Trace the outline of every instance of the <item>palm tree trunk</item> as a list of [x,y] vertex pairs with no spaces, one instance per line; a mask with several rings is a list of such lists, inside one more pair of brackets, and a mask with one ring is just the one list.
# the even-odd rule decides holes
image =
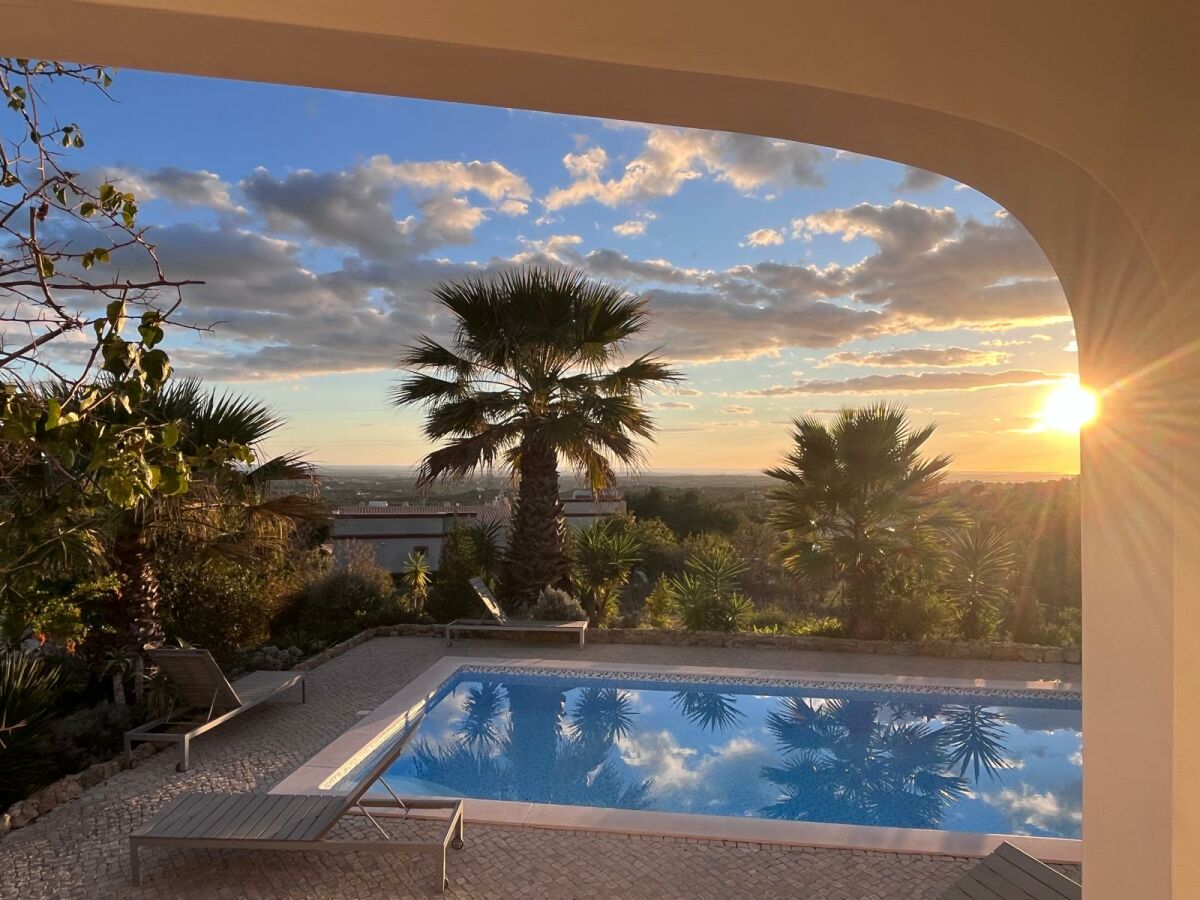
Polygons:
[[564,525],[560,500],[556,453],[553,448],[527,438],[522,444],[520,454],[518,496],[513,516],[502,581],[502,595],[510,611],[524,604],[536,602],[539,592],[547,586],[569,587],[570,566],[563,547]]
[[152,552],[144,536],[136,531],[121,536],[114,542],[113,553],[116,572],[120,576],[122,584],[120,595],[122,619],[126,631],[139,654],[147,647],[154,647],[162,644],[164,637],[158,606],[160,593],[160,584],[153,567]]

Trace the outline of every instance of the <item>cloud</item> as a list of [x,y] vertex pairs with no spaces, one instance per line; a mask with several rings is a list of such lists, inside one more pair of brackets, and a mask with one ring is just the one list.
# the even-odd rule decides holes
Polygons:
[[613,226],[612,231],[618,235],[624,237],[633,237],[642,236],[646,233],[647,223],[645,220],[640,220],[636,219],[623,222]]
[[681,396],[702,396],[704,392],[694,388],[678,387],[671,390],[673,394]]
[[748,415],[753,414],[754,409],[750,407],[737,405],[729,405],[721,407],[720,412],[731,415]]
[[932,189],[946,180],[943,176],[927,170],[911,166],[906,166],[902,180],[890,188],[898,193],[924,191]]
[[[519,215],[527,211],[531,191],[524,179],[497,162],[395,162],[386,156],[376,156],[364,163],[347,169],[320,173],[301,169],[279,179],[260,167],[238,184],[250,205],[273,231],[307,236],[327,246],[351,248],[364,256],[386,258],[398,255],[417,255],[445,245],[470,244],[475,230],[486,218],[486,210],[472,205],[462,194],[474,192],[497,204],[496,209],[504,215]],[[419,214],[397,219],[393,210],[397,192],[403,188],[412,195]]]
[[745,240],[740,246],[760,247],[783,244],[785,239],[784,235],[778,230],[769,228],[762,228],[751,232],[746,236]]
[[974,349],[956,346],[943,348],[922,347],[864,353],[849,351],[836,352],[826,356],[820,364],[823,368],[832,365],[874,366],[883,367],[907,367],[920,366],[942,368],[1001,365],[1010,358],[1010,354],[998,351]]
[[161,199],[178,206],[206,207],[219,212],[234,213],[245,211],[232,200],[229,185],[215,173],[205,170],[189,170],[173,166],[168,166],[153,170],[137,167],[109,167],[91,170],[81,176],[83,183],[99,184],[109,180],[123,191],[133,193],[139,202]]
[[689,410],[694,408],[694,404],[684,401],[660,401],[654,404],[657,409],[684,409]]
[[1064,375],[1028,370],[1015,370],[998,373],[955,372],[940,372],[894,375],[873,375],[834,381],[814,380],[802,381],[792,385],[742,391],[735,395],[743,397],[762,397],[821,394],[911,393],[933,391],[970,391],[988,388],[1045,383],[1060,380]]
[[746,135],[664,127],[648,128],[642,152],[628,163],[618,176],[606,179],[603,174],[610,164],[607,154],[600,146],[565,155],[562,162],[572,180],[569,185],[551,190],[542,201],[548,210],[554,211],[591,200],[610,206],[674,195],[687,182],[709,175],[745,193],[768,184],[780,186],[814,186],[824,183],[817,167],[826,154],[817,148],[807,145]]

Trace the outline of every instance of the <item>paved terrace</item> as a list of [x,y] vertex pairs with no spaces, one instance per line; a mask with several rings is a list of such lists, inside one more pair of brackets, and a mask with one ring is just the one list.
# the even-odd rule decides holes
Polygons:
[[[151,849],[143,853],[144,887],[131,887],[126,836],[183,790],[266,791],[357,720],[356,711],[374,708],[442,656],[551,657],[560,659],[857,673],[1026,680],[1078,678],[1078,667],[1043,664],[747,649],[621,645],[557,646],[482,639],[459,641],[449,652],[440,639],[380,636],[309,672],[307,705],[278,701],[233,721],[193,744],[193,770],[177,775],[175,752],[162,752],[0,840],[0,898],[385,898],[434,896],[431,861],[411,855],[263,853]],[[654,838],[470,824],[468,803],[467,847],[451,854],[449,895],[474,898],[687,898],[814,898],[848,900],[935,897],[971,863],[957,858]]]

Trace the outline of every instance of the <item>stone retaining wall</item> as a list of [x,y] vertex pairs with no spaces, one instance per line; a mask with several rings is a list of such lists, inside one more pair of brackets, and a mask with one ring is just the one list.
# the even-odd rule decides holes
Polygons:
[[[796,650],[1011,661],[1081,664],[1081,647],[1064,648],[1006,642],[970,641],[876,641],[810,636],[799,636],[745,632],[690,631],[666,629],[597,628],[588,630],[587,642],[681,646],[730,647],[760,647]],[[407,635],[411,636],[441,634],[439,625],[398,625],[378,628],[373,632],[383,635]],[[486,636],[491,639],[528,640],[561,640],[561,636],[498,632]],[[347,642],[324,652],[336,655],[367,639],[368,632],[364,632]],[[472,632],[471,638],[481,636],[482,632]]]

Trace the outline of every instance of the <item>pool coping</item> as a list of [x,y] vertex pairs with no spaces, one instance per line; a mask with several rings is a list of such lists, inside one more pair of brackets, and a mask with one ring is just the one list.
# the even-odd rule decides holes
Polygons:
[[[1054,699],[1078,699],[1079,685],[1057,681],[1012,681],[850,674],[753,669],[618,663],[535,658],[443,657],[358,721],[271,789],[272,794],[333,794],[345,792],[334,787],[361,762],[403,730],[421,712],[445,682],[462,669],[514,670],[533,669],[545,672],[657,676],[662,678],[743,684],[761,681],[790,683],[801,682],[832,688],[907,687],[915,692],[960,691],[1008,691]],[[467,822],[489,824],[782,845],[971,857],[983,857],[1006,840],[1045,862],[1081,864],[1083,841],[1076,839],[786,821],[700,814],[614,809],[467,798]]]

